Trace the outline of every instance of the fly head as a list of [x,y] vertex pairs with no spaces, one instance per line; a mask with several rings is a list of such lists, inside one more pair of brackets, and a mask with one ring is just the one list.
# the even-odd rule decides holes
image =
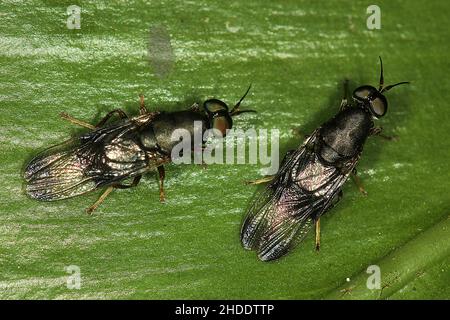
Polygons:
[[380,74],[379,87],[378,89],[372,86],[368,85],[364,85],[359,87],[355,89],[352,96],[359,106],[369,111],[373,117],[377,118],[381,118],[386,114],[388,107],[388,103],[386,98],[383,93],[398,85],[404,84],[408,84],[410,82],[401,82],[391,85],[384,87],[383,65],[381,57],[379,57],[380,61]]

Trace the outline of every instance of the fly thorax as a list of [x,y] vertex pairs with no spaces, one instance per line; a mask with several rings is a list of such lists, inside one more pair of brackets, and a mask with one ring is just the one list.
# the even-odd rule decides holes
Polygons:
[[151,123],[156,142],[159,147],[163,152],[170,153],[173,147],[181,142],[190,144],[194,148],[194,142],[198,140],[202,141],[204,131],[208,128],[207,125],[206,118],[197,112],[187,110],[185,111],[174,112],[168,113],[164,113],[159,116]]
[[350,158],[358,154],[362,149],[364,143],[370,132],[373,122],[369,113],[362,109],[356,108],[348,108],[340,113],[323,125],[320,131],[321,138],[323,142],[319,151],[322,158],[327,162],[334,163],[335,161]]

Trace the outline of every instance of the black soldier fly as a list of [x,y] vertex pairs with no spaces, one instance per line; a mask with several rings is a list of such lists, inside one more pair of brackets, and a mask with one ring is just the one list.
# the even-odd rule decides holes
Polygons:
[[[87,209],[88,214],[94,211],[103,200],[116,188],[121,189],[133,187],[138,184],[143,174],[156,169],[159,173],[160,200],[164,202],[164,185],[165,171],[163,165],[171,162],[171,150],[178,141],[172,141],[171,137],[174,130],[182,128],[194,135],[198,127],[194,127],[194,121],[200,121],[202,133],[209,128],[218,129],[224,137],[227,130],[232,127],[232,117],[244,112],[252,112],[252,110],[240,110],[240,105],[251,87],[230,111],[223,101],[215,99],[209,99],[203,103],[203,112],[196,103],[187,110],[171,112],[149,112],[144,104],[144,97],[140,95],[140,116],[129,118],[123,110],[117,109],[110,112],[95,126],[62,113],[61,117],[73,123],[92,130],[87,133],[46,150],[32,159],[25,169],[26,191],[31,198],[46,201],[52,201],[74,197],[97,189],[105,187],[105,191],[95,203]],[[105,124],[113,115],[117,115],[121,120],[109,124]],[[132,182],[127,185],[122,182],[131,178]]]
[[381,128],[375,126],[374,120],[386,115],[388,103],[383,93],[398,85],[409,82],[402,82],[384,87],[382,60],[380,56],[380,81],[378,89],[369,85],[360,86],[353,91],[353,103],[346,100],[347,85],[346,81],[344,98],[341,103],[339,112],[313,132],[300,147],[287,153],[276,175],[253,181],[254,184],[270,182],[262,193],[251,204],[241,230],[241,241],[244,248],[257,251],[259,259],[266,261],[277,259],[286,253],[301,241],[314,224],[316,228],[316,250],[320,248],[320,217],[330,210],[342,197],[341,187],[351,174],[361,191],[365,191],[357,178],[355,168],[360,157],[366,138],[372,135],[381,135]]

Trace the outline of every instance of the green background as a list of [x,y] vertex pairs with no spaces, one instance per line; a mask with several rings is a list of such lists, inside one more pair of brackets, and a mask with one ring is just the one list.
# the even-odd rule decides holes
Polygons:
[[[0,178],[0,298],[38,299],[134,298],[169,299],[341,298],[448,299],[450,295],[449,173],[450,169],[449,63],[449,4],[441,1],[376,1],[381,9],[381,30],[367,30],[366,23],[368,2],[346,1],[192,1],[188,3],[167,1],[89,2],[66,1],[27,1],[20,5],[4,0],[0,6]],[[63,111],[92,123],[113,108],[124,108],[129,114],[138,114],[138,93],[144,93],[149,109],[176,110],[214,96],[233,105],[251,82],[254,87],[242,106],[259,112],[235,118],[235,128],[278,128],[281,133],[280,143],[282,154],[301,143],[290,131],[296,126],[308,133],[338,111],[344,78],[350,78],[352,88],[361,84],[377,84],[379,72],[378,55],[383,57],[386,82],[411,81],[409,86],[398,87],[387,93],[390,106],[387,116],[379,121],[387,134],[400,136],[391,143],[375,137],[368,140],[358,170],[369,196],[364,198],[350,181],[345,186],[342,202],[322,219],[322,250],[315,253],[313,232],[289,255],[273,263],[263,263],[239,245],[239,230],[247,205],[259,189],[242,183],[259,177],[261,165],[210,165],[206,170],[197,165],[166,166],[166,204],[159,204],[156,174],[148,174],[136,189],[115,191],[91,217],[83,210],[95,201],[101,192],[54,203],[37,202],[24,196],[22,168],[39,150],[86,131],[60,119],[58,114]],[[149,28],[156,26],[168,29],[175,60],[166,77],[157,77],[149,60]],[[380,265],[383,291],[366,289],[367,266]],[[81,6],[81,30],[68,30],[66,8],[73,3]],[[66,266],[77,265],[81,270],[81,290],[66,289]]]

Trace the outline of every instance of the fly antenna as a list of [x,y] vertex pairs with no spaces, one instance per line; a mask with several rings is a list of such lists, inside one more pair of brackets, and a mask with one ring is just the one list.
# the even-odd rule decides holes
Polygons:
[[253,110],[242,110],[244,111],[239,110],[240,105],[241,103],[247,95],[248,94],[250,90],[252,85],[250,84],[246,92],[245,93],[241,98],[236,104],[230,112],[231,117],[232,116],[247,112],[257,112]]
[[408,84],[411,82],[406,81],[405,82],[401,82],[391,85],[387,86],[380,91],[380,93],[387,91],[396,86],[404,84]]
[[383,89],[384,83],[383,69],[383,65],[381,56],[379,56],[380,64],[380,75],[379,86],[378,91],[382,92],[381,90]]
[[381,56],[379,56],[380,64],[380,75],[379,86],[378,91],[381,93],[387,91],[396,86],[403,84],[409,84],[409,82],[401,82],[391,85],[384,87],[384,82],[383,69],[383,65],[382,61]]

